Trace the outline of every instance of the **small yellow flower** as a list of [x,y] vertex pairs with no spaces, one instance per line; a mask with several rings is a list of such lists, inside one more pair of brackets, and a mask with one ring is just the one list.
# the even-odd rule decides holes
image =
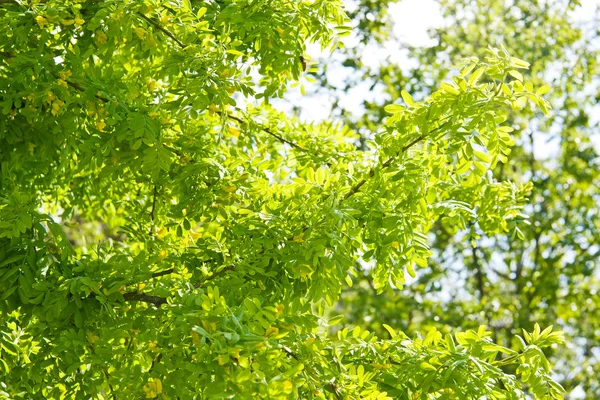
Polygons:
[[59,100],[55,100],[52,104],[52,108],[51,113],[56,116],[60,111],[60,110],[64,104],[63,102]]
[[287,380],[283,382],[283,387],[284,391],[286,394],[290,394],[292,392],[293,388],[292,382],[289,380]]
[[152,92],[153,91],[154,91],[157,85],[157,82],[151,79],[149,79],[146,83],[148,90]]
[[285,308],[286,307],[282,304],[278,304],[276,307],[277,318],[278,317],[283,313],[283,312]]
[[191,331],[192,341],[195,346],[199,346],[201,343],[200,337],[199,336],[195,331]]
[[44,28],[48,23],[48,21],[45,17],[41,16],[37,16],[35,19],[38,24],[40,28]]
[[68,87],[68,85],[66,81],[62,79],[58,79],[58,85],[61,86]]
[[98,337],[94,335],[90,332],[88,330],[87,334],[87,338],[89,342],[93,344],[94,343],[97,341]]
[[138,37],[143,40],[146,37],[147,33],[145,29],[140,27],[136,28],[135,27],[135,32]]
[[229,133],[234,137],[237,138],[240,136],[240,130],[234,127],[230,126],[228,128]]
[[147,383],[143,388],[144,391],[146,395],[146,398],[156,398],[161,392],[162,394],[162,382],[157,378],[149,378]]
[[232,357],[237,358],[235,359],[239,358],[241,349],[236,347],[236,348],[233,349],[232,354],[231,352]]
[[72,75],[72,72],[69,70],[59,71],[59,75],[61,79],[66,80]]
[[220,366],[222,366],[226,364],[229,360],[229,357],[225,355],[220,355],[217,357],[217,361]]
[[300,243],[304,242],[303,237],[304,232],[302,232],[298,235],[294,236],[293,240],[296,242]]
[[76,25],[78,26],[82,26],[85,22],[83,19],[78,16],[74,19]]
[[277,335],[279,333],[279,329],[276,327],[269,327],[265,332],[265,336],[268,337],[273,335]]
[[97,121],[96,120],[95,125],[96,129],[101,132],[104,132],[104,128],[106,127],[106,122],[105,124],[104,120],[101,119]]

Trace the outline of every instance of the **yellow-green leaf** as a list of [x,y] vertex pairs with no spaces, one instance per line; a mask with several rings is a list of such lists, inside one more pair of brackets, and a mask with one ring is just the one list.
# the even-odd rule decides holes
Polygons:
[[415,106],[415,102],[411,95],[405,90],[402,90],[401,92],[401,96],[405,102],[405,103],[411,107],[413,107]]

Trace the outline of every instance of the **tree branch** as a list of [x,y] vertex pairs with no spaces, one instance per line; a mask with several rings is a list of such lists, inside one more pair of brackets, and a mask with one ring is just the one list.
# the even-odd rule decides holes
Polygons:
[[153,197],[151,209],[150,214],[150,216],[153,223],[155,219],[155,214],[157,195],[157,186],[158,185],[154,184],[153,191]]
[[[291,146],[291,147],[305,152],[309,152],[309,150],[273,132],[267,127],[259,124],[259,128],[265,132],[278,140]],[[229,113],[224,113],[218,110],[214,112],[220,115],[224,115],[233,120],[234,120],[241,125],[249,123],[244,120]]]
[[143,302],[150,303],[159,308],[163,304],[167,304],[167,299],[163,297],[151,295],[145,293],[135,292],[128,292],[123,294],[124,301],[137,302]]
[[[310,151],[294,142],[287,139],[275,133],[269,128],[263,125],[257,124],[261,130],[283,143],[290,145],[291,147],[304,152],[310,153]],[[148,22],[157,29],[165,34],[175,41],[181,48],[185,48],[187,46],[182,42],[172,33],[163,27],[157,22],[140,12],[135,13]],[[231,114],[216,110],[214,112],[220,115],[224,115],[242,125],[248,123],[248,122]],[[81,92],[85,91],[79,84],[71,81],[65,81],[68,85]],[[96,98],[105,102],[110,100],[97,94],[96,93]],[[176,152],[176,149],[169,147],[167,148],[171,151]]]
[[[68,81],[65,81],[69,86],[83,93],[86,91],[78,84],[78,83],[70,81],[66,80]],[[104,102],[109,102],[109,99],[100,95],[96,93],[95,96],[98,100],[100,100]]]
[[[267,127],[259,124],[257,124],[260,130],[261,130],[283,143],[290,145],[291,147],[303,152],[310,153],[310,151],[294,142],[287,139],[275,133]],[[242,125],[247,124],[250,122],[244,120],[229,113],[225,113],[217,110],[215,113],[219,115],[224,115]],[[83,93],[85,89],[75,82],[69,81],[65,81],[69,86]],[[165,145],[163,146],[178,156],[183,156],[183,154],[178,150],[172,147]],[[97,94],[96,93],[96,98],[100,100],[105,102],[109,102],[109,99],[106,98]]]
[[158,363],[160,363],[161,359],[162,359],[163,355],[162,353],[159,353],[157,357],[154,359],[153,359],[150,367],[148,371],[148,374],[150,374]]
[[[372,178],[375,174],[375,166],[369,172],[368,177],[361,180],[344,196],[343,201],[356,194],[367,181],[367,179]],[[416,144],[425,139],[424,134],[414,140],[410,143],[408,145],[404,146],[401,152],[403,153]],[[393,161],[398,155],[397,153],[395,156],[390,157],[387,161],[383,163],[380,169],[384,169],[390,166]]]
[[151,278],[157,278],[163,276],[168,275],[174,272],[176,270],[173,268],[171,268],[166,270],[153,273],[151,276]]
[[156,29],[162,32],[173,40],[183,49],[187,46],[182,42],[172,33],[163,27],[155,21],[140,12],[136,12],[137,16],[138,15],[148,22]]
[[496,268],[494,268],[492,267],[491,269],[495,274],[504,279],[512,282],[513,280],[510,276],[510,275],[501,271]]
[[[379,169],[384,169],[389,167],[398,155],[404,153],[412,147],[425,139],[427,135],[430,135],[435,132],[440,130],[449,124],[451,122],[448,120],[430,132],[426,135],[424,134],[418,137],[408,144],[403,147],[402,150],[391,157],[385,162],[382,165]],[[344,201],[351,197],[360,191],[361,187],[366,184],[367,180],[373,177],[376,171],[375,167],[372,167],[368,174],[367,178],[364,178],[355,185],[351,189],[344,197],[341,201]]]
[[112,399],[117,400],[117,396],[116,395],[113,387],[110,381],[110,376],[106,367],[104,366],[101,367],[101,368],[105,376],[107,384],[108,384],[111,394]]
[[[329,387],[330,391],[334,394],[337,400],[342,400],[342,398],[339,392],[337,386],[332,382],[328,382],[325,386]],[[286,346],[282,346],[281,349],[290,357],[291,357],[297,361],[301,361],[298,355],[293,352],[290,348]],[[311,367],[309,370],[313,372]]]
[[476,247],[473,243],[473,241],[470,241],[471,250],[472,254],[473,261],[473,265],[477,282],[477,288],[479,292],[479,300],[481,304],[485,295],[485,286],[482,269],[480,263],[479,256],[478,256]]
[[[186,46],[183,42],[178,39],[174,34],[163,27],[157,22],[140,12],[135,13],[148,22],[158,30],[162,32],[176,42],[181,48],[185,48]],[[306,152],[308,152],[308,150],[297,144],[291,141],[286,139],[279,135],[273,132],[267,127],[260,125],[260,129],[280,141],[289,145],[293,148]],[[218,110],[214,112],[220,115],[225,115],[229,118],[236,121],[240,124],[248,123],[246,121],[229,113],[224,113]]]
[[282,348],[287,355],[295,359],[295,360],[300,361],[298,356],[288,347],[286,346],[282,346]]

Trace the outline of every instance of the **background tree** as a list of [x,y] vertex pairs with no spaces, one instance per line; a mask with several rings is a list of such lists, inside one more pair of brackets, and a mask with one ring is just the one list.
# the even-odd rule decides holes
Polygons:
[[[330,314],[343,288],[363,279],[364,265],[373,265],[368,279],[374,291],[392,293],[406,283],[405,274],[442,273],[438,249],[430,249],[428,234],[434,234],[438,248],[463,250],[464,243],[453,235],[470,231],[469,243],[485,237],[503,242],[505,233],[526,238],[523,213],[532,185],[511,182],[519,176],[500,173],[514,144],[512,121],[531,121],[534,108],[546,113],[551,105],[541,96],[549,89],[540,80],[521,77],[529,64],[498,45],[481,54],[477,48],[463,60],[451,80],[426,87],[416,102],[406,90],[398,91],[405,105],[387,104],[383,110],[389,117],[365,123],[303,123],[268,106],[294,81],[312,80],[318,72],[305,56],[307,41],[335,50],[351,29],[339,1],[102,1],[4,1],[0,1],[0,96],[3,116],[0,120],[0,280],[0,393],[7,398],[431,398],[521,399],[527,392],[541,399],[562,397],[563,388],[553,380],[543,348],[562,349],[562,333],[523,322],[528,331],[511,333],[511,342],[502,347],[491,339],[505,340],[506,330],[477,326],[479,309],[472,302],[453,303],[464,321],[452,321],[457,331],[436,323],[430,311],[445,305],[433,302],[422,314],[421,337],[412,334],[416,328],[373,313],[379,325],[364,323],[326,335],[341,319]],[[363,41],[385,33],[385,23],[364,24]],[[356,292],[345,296],[369,302],[377,297]],[[351,323],[365,308],[355,306],[348,314]],[[385,4],[365,3],[379,11],[384,16]],[[478,272],[485,291],[491,284]],[[371,18],[356,8],[352,16]],[[483,316],[490,308],[481,300]],[[245,99],[259,99],[254,107]]]
[[[392,322],[407,332],[424,330],[431,326],[444,330],[457,326],[472,327],[482,323],[491,327],[495,339],[509,348],[514,344],[512,333],[529,328],[537,321],[561,326],[567,333],[569,344],[552,355],[557,362],[557,375],[571,398],[596,398],[600,396],[599,367],[598,291],[600,287],[597,264],[600,249],[598,241],[598,98],[598,15],[588,3],[583,20],[579,2],[521,2],[441,1],[440,5],[445,18],[443,26],[430,33],[435,45],[427,48],[411,48],[392,38],[391,27],[364,27],[372,33],[360,36],[360,45],[347,52],[347,61],[339,56],[346,69],[357,68],[347,75],[371,83],[380,95],[377,103],[365,102],[365,114],[358,119],[334,103],[334,113],[345,116],[347,123],[364,134],[380,124],[385,116],[384,105],[400,98],[400,90],[405,89],[417,96],[426,96],[453,73],[453,61],[461,57],[484,54],[486,46],[504,43],[516,56],[532,61],[525,77],[536,85],[550,84],[549,100],[555,111],[549,116],[523,110],[508,117],[517,146],[512,149],[509,164],[499,164],[495,171],[498,176],[534,184],[528,205],[524,210],[531,224],[505,236],[487,237],[476,222],[457,236],[455,219],[440,219],[431,232],[434,254],[427,268],[419,271],[415,281],[401,289],[387,291],[384,295],[374,296],[366,274],[363,284],[345,290],[338,311],[347,316],[349,325],[366,325],[376,331],[383,332],[383,321]],[[378,69],[368,69],[362,62],[361,49],[373,53],[379,42],[407,48],[419,67],[410,69],[384,62]],[[377,15],[385,11],[369,3],[360,3],[358,15]],[[357,84],[350,79],[347,87]]]

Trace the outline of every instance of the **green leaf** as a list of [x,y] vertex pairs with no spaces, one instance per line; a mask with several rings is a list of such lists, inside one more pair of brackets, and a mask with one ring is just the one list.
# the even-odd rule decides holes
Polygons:
[[515,70],[511,70],[507,72],[516,79],[521,82],[523,82],[523,75],[519,72]]
[[404,111],[405,109],[403,106],[395,104],[388,104],[390,105],[386,105],[384,108],[385,111],[391,114],[398,113]]
[[402,90],[401,92],[401,96],[405,103],[410,107],[414,107],[416,104],[412,97],[406,90]]
[[481,77],[485,71],[485,67],[480,67],[472,73],[468,80],[468,84],[472,86],[476,84]]
[[544,85],[540,87],[536,92],[537,95],[542,95],[547,94],[550,90],[551,89],[550,85]]
[[491,157],[487,154],[483,152],[474,150],[473,153],[475,157],[479,160],[483,162],[488,163],[491,161]]
[[196,16],[198,19],[202,19],[202,17],[206,14],[207,10],[207,8],[205,7],[201,7],[198,11],[196,15]]

